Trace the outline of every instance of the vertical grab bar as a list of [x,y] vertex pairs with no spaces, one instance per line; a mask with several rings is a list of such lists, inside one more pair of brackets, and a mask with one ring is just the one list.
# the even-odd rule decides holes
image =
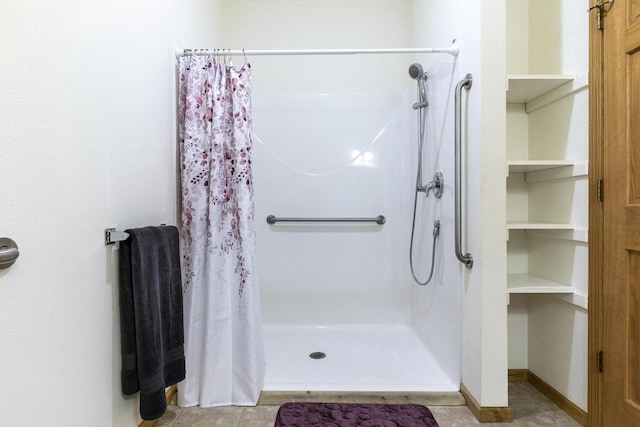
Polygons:
[[470,270],[473,265],[473,259],[470,253],[463,254],[461,247],[462,245],[462,229],[461,206],[462,198],[461,183],[462,179],[461,172],[462,150],[461,143],[462,138],[461,133],[461,114],[462,116],[461,99],[462,89],[470,90],[472,83],[472,74],[467,74],[464,79],[457,84],[455,91],[455,250],[457,259],[465,265]]

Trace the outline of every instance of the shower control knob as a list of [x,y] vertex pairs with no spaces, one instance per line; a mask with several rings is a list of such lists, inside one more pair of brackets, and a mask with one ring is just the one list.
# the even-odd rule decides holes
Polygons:
[[433,191],[434,196],[441,199],[444,188],[444,178],[442,172],[437,171],[434,175],[432,181],[427,184],[426,193],[427,198],[430,192],[428,191]]

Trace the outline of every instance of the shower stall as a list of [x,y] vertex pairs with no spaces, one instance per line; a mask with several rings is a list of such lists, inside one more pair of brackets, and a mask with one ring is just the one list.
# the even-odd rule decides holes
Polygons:
[[[458,391],[461,383],[461,301],[464,269],[454,256],[454,89],[463,74],[454,55],[421,53],[380,55],[248,57],[253,74],[253,161],[258,265],[267,362],[264,391]],[[225,12],[236,19],[227,22],[225,44],[259,49],[290,48],[371,48],[416,46],[415,25],[410,13],[412,2],[370,2],[369,22],[361,22],[358,10],[346,6],[327,12],[303,2],[298,7],[311,9],[298,15],[315,16],[303,24],[310,29],[295,33],[301,23],[284,21],[289,2],[251,2],[251,12],[239,2],[225,2]],[[440,197],[418,193],[412,257],[416,276],[426,279],[434,259],[433,278],[427,286],[418,286],[412,278],[409,257],[417,167],[420,162],[426,182],[441,171]],[[385,222],[267,222],[268,216],[295,218],[376,218],[384,215]],[[428,76],[422,89],[407,71],[411,64],[420,64]],[[443,35],[417,47],[449,47],[455,34]],[[424,115],[425,148],[418,159],[420,113]],[[330,35],[321,28],[328,19],[336,23]],[[244,22],[244,32],[233,32],[232,23]],[[434,245],[433,226],[439,220],[439,235]],[[414,108],[414,104],[423,102],[422,91],[429,106]],[[352,32],[354,21],[366,39]],[[387,29],[384,34],[376,30],[383,22]]]
[[[457,366],[442,366],[460,357],[453,352],[459,346],[457,286],[443,274],[442,267],[446,253],[442,243],[436,247],[436,274],[431,288],[418,289],[411,278],[408,260],[415,171],[417,160],[416,119],[412,110],[413,94],[256,94],[254,98],[254,176],[255,180],[258,266],[260,276],[267,360],[266,390],[326,390],[447,391],[458,390]],[[420,274],[428,274],[431,257],[431,223],[444,215],[441,200],[432,197],[426,201],[422,192],[419,196],[415,256]],[[385,217],[385,223],[289,222],[266,223],[267,215],[298,217]],[[431,324],[422,339],[411,326],[413,322]],[[427,343],[427,333],[444,335]]]

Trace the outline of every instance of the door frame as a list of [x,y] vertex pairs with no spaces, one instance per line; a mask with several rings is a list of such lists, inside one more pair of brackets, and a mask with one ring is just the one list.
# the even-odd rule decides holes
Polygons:
[[[603,279],[604,207],[599,195],[605,196],[604,184],[599,188],[598,183],[604,178],[604,160],[603,149],[604,143],[603,64],[603,31],[597,29],[596,10],[591,10],[589,20],[589,237],[588,241],[589,261],[588,345],[588,418],[587,425],[593,427],[602,426],[602,376],[599,370],[600,361],[598,352],[602,349],[603,325]],[[600,2],[596,0],[590,0],[590,8]]]

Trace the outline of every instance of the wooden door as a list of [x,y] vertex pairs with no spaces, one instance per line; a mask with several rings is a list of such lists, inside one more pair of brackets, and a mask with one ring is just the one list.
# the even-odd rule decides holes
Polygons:
[[[592,70],[602,75],[593,90],[592,99],[602,107],[598,119],[602,127],[592,126],[592,139],[600,140],[601,167],[595,167],[603,181],[602,201],[595,201],[601,206],[591,206],[596,218],[600,222],[594,230],[594,250],[602,257],[594,263],[601,271],[590,271],[601,277],[592,277],[595,298],[592,302],[590,313],[599,323],[590,325],[599,329],[595,335],[597,339],[589,346],[592,352],[602,351],[601,373],[596,364],[592,364],[591,374],[600,376],[597,381],[589,381],[598,396],[591,396],[589,412],[591,416],[590,425],[640,427],[640,0],[615,0],[602,8],[602,30],[596,30],[599,43],[592,43],[592,53],[601,59],[601,69]],[[601,50],[594,52],[594,46],[599,44]]]

